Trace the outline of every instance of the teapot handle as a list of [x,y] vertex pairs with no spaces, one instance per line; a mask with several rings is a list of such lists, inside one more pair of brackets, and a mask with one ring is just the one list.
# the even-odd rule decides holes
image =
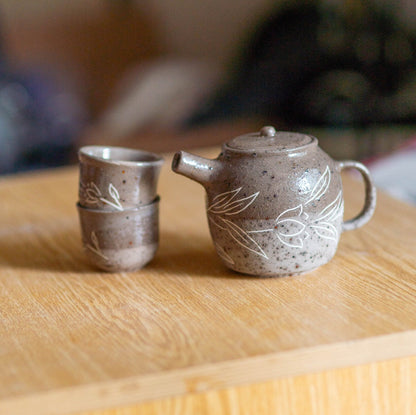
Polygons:
[[346,160],[338,163],[340,170],[347,169],[353,169],[358,170],[362,177],[364,181],[365,189],[365,200],[364,205],[360,213],[355,217],[342,223],[342,231],[346,231],[356,229],[362,226],[368,222],[371,218],[375,210],[376,202],[376,189],[373,183],[369,172],[367,168],[361,163],[356,161]]

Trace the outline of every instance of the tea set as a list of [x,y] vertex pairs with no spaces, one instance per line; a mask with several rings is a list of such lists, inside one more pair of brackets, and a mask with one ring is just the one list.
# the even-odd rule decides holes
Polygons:
[[159,198],[156,191],[157,182],[163,161],[162,157],[145,151],[115,147],[95,146],[87,146],[81,148],[78,153],[80,170],[78,211],[84,249],[89,260],[99,268],[108,271],[130,271],[141,268],[153,258],[158,248],[158,212]]
[[[367,168],[357,161],[335,161],[318,146],[318,140],[312,136],[298,133],[276,131],[272,126],[265,126],[258,132],[238,136],[222,145],[222,151],[216,159],[207,159],[181,151],[176,153],[172,161],[172,170],[201,184],[206,189],[206,211],[211,236],[217,253],[226,267],[244,274],[267,277],[295,275],[311,271],[327,263],[335,254],[342,232],[360,227],[369,221],[375,211],[376,191]],[[111,271],[130,271],[142,268],[154,257],[158,246],[158,207],[157,182],[163,161],[159,155],[139,150],[102,146],[86,146],[79,150],[80,178],[78,210],[84,249],[90,262],[102,270]],[[352,219],[343,222],[344,204],[341,177],[342,169],[355,169],[362,175],[365,189],[365,201],[361,212]]]

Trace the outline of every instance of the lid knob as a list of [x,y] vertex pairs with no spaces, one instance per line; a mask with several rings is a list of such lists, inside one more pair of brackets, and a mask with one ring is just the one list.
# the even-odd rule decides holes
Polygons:
[[261,136],[269,137],[273,137],[276,135],[276,131],[274,127],[272,126],[265,126],[261,128],[260,133]]

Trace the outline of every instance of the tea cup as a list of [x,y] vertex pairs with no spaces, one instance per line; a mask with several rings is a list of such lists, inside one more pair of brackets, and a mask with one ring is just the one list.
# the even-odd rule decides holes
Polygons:
[[161,167],[164,161],[162,157],[153,153],[139,150],[120,147],[102,146],[84,146],[78,152],[80,173],[79,182],[79,202],[82,207],[106,211],[123,211],[127,209],[134,209],[139,206],[150,204],[157,196],[157,183]]
[[135,208],[121,211],[110,211],[85,208],[78,203],[77,206],[80,222],[83,246],[90,263],[103,270],[112,272],[125,271],[132,271],[140,269],[153,259],[158,247],[158,221],[159,196],[152,203]]

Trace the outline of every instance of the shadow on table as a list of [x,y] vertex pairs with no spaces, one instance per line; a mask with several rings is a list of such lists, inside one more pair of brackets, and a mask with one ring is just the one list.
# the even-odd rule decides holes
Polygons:
[[[103,273],[96,268],[90,265],[83,251],[78,224],[74,219],[59,223],[49,223],[49,229],[45,230],[45,223],[38,224],[32,224],[0,230],[0,267],[41,271],[49,271],[59,273]],[[172,276],[186,276],[224,278],[250,278],[230,270],[222,263],[216,252],[209,236],[191,235],[162,231],[160,235],[160,247],[154,259],[144,268],[136,272],[145,274],[147,271],[158,274],[168,274]]]
[[188,275],[198,277],[233,278],[245,278],[245,276],[236,272],[229,270],[221,261],[208,235],[206,237],[197,235],[178,235],[172,232],[162,232],[160,236],[160,248],[154,259],[148,266],[149,270],[167,273],[180,276]]
[[17,269],[21,269],[62,272],[93,272],[94,270],[88,263],[82,250],[81,240],[77,223],[73,221],[66,221],[65,223],[51,224],[51,228],[46,232],[44,223],[38,225],[34,224],[29,224],[18,227],[12,227],[0,230],[0,267],[12,267]]

